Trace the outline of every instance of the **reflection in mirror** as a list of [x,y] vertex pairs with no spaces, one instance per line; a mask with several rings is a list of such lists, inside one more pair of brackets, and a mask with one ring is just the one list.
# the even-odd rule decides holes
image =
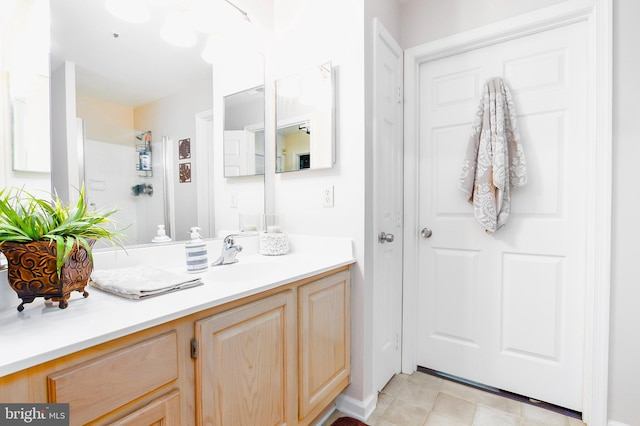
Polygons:
[[265,108],[264,85],[232,94],[224,97],[224,177],[264,175],[264,153],[265,141],[264,122]]
[[[193,47],[178,47],[165,42],[161,34],[168,11],[163,8],[166,2],[149,2],[150,21],[140,24],[126,22],[111,15],[105,8],[104,1],[55,0],[51,2],[51,25],[52,115],[59,111],[73,111],[82,121],[80,136],[84,153],[80,152],[77,162],[69,162],[67,170],[58,171],[69,176],[84,163],[84,173],[80,180],[86,184],[88,201],[100,208],[117,206],[119,210],[117,220],[123,226],[127,226],[127,242],[133,244],[150,243],[156,234],[159,225],[164,225],[167,233],[175,241],[188,240],[190,227],[201,226],[203,238],[216,236],[211,175],[222,172],[212,170],[210,151],[214,141],[213,124],[213,72],[211,64],[204,61],[201,55],[207,43],[207,34],[198,32]],[[71,123],[71,118],[63,115],[59,120],[54,117],[51,122],[55,156],[57,143],[69,149],[77,145],[68,128],[61,132],[55,130],[62,123]],[[54,160],[54,184],[60,163]],[[151,136],[150,142],[139,138],[146,133]],[[259,69],[260,77],[263,82],[263,70]],[[235,32],[231,40],[240,38]],[[243,25],[231,25],[235,30]],[[231,12],[240,15],[233,7]]]
[[15,171],[48,173],[50,169],[49,104],[49,5],[47,0],[25,0],[14,3],[13,7],[6,5],[2,7],[10,7],[6,24],[0,23],[3,29],[0,39],[3,43],[2,51],[6,52],[2,61],[8,78],[8,103],[11,115],[12,167]]
[[333,75],[331,63],[327,63],[322,65],[276,81],[276,109],[277,123],[276,146],[276,173],[312,169],[331,168],[334,162],[334,129],[333,116],[334,90]]

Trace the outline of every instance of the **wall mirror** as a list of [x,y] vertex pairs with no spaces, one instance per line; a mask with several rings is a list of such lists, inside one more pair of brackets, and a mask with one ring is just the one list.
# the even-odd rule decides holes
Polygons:
[[[51,4],[51,62],[53,110],[59,110],[60,97],[73,97],[73,103],[67,98],[66,107],[74,103],[84,152],[77,164],[85,171],[81,179],[85,183],[88,201],[97,208],[119,206],[118,223],[127,226],[127,242],[133,244],[150,243],[156,234],[157,226],[163,224],[174,241],[187,240],[189,228],[196,225],[202,228],[204,237],[216,237],[218,225],[215,216],[221,207],[215,207],[213,175],[223,176],[222,170],[213,170],[212,144],[222,144],[222,137],[214,134],[213,93],[228,91],[223,87],[214,87],[212,65],[201,58],[209,45],[206,34],[198,32],[193,47],[181,47],[167,43],[164,2],[149,2],[150,18],[146,23],[131,23],[115,17],[106,10],[104,1],[54,0]],[[264,69],[256,67],[257,78],[264,82]],[[254,197],[262,198],[264,189],[260,187]],[[60,88],[57,82],[64,81],[68,86]],[[209,223],[202,223],[202,217],[211,218]],[[56,132],[54,127],[53,134],[55,144]],[[54,116],[53,125],[59,121]]]
[[265,137],[264,124],[265,108],[264,85],[263,85],[235,93],[224,97],[224,177],[230,177],[260,175],[264,175],[265,157]]
[[[50,171],[49,102],[49,7],[48,2],[41,0],[26,0],[16,3],[11,10],[0,10],[1,12],[10,14],[2,29],[1,40],[3,46],[6,75],[8,80],[6,84],[8,105],[10,110],[10,120],[12,151],[12,167],[14,171],[47,173]],[[24,52],[31,52],[27,56]]]
[[276,81],[276,117],[277,121],[276,148],[276,173],[315,169],[331,168],[335,162],[334,135],[334,83],[333,72],[331,62],[305,70],[299,73],[285,77]]

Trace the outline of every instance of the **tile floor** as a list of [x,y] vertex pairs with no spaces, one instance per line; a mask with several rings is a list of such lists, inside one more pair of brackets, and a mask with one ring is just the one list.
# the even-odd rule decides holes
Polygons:
[[[530,404],[520,402],[420,372],[410,375],[400,374],[395,376],[380,393],[376,410],[367,421],[367,425],[376,426],[585,426],[580,420],[562,415]],[[328,426],[343,414],[336,411],[322,425]]]

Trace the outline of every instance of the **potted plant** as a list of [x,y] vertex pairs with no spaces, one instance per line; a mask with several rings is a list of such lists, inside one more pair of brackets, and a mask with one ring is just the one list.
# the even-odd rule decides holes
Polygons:
[[5,188],[0,191],[0,250],[8,260],[8,282],[23,302],[16,308],[22,312],[25,303],[30,303],[38,296],[58,302],[61,309],[67,308],[71,291],[80,291],[85,298],[89,294],[84,290],[93,268],[92,248],[95,241],[102,238],[114,244],[118,242],[121,234],[114,228],[111,216],[116,210],[103,211],[89,210],[85,200],[84,186],[79,192],[79,199],[75,205],[64,205],[57,196],[47,199],[41,199],[22,189],[14,188]]

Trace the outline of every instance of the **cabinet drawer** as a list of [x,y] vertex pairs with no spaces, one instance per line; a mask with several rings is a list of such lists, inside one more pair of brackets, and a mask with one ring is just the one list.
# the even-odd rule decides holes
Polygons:
[[70,403],[70,419],[72,424],[84,424],[110,412],[127,403],[153,390],[178,378],[177,343],[177,336],[174,331],[133,345],[118,351],[49,375],[47,379],[49,402]]
[[130,414],[124,418],[110,424],[110,426],[147,426],[151,425],[174,426],[180,426],[180,395],[178,390],[175,390],[170,393],[156,399],[147,405]]

